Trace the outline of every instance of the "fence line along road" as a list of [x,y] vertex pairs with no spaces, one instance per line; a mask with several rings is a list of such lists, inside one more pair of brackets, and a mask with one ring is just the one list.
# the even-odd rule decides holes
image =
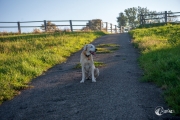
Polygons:
[[[21,28],[32,28],[41,27],[41,28],[43,27],[45,32],[47,32],[47,27],[51,25],[47,25],[47,22],[57,22],[59,23],[66,22],[66,24],[55,24],[55,26],[60,27],[58,26],[63,27],[61,26],[66,27],[70,27],[70,31],[73,32],[75,30],[81,30],[86,29],[102,31],[103,30],[107,32],[113,33],[117,33],[119,32],[119,28],[117,26],[107,22],[103,22],[100,20],[98,24],[98,29],[97,26],[92,23],[93,20],[44,20],[42,21],[23,21],[19,22],[21,21],[15,22],[0,22],[0,28],[17,28],[19,34],[20,32],[21,34]],[[41,25],[23,25],[21,24],[26,24],[28,23],[41,23]],[[13,23],[17,25],[11,26],[7,26],[9,25],[3,26],[5,25],[1,26],[1,24],[11,24]],[[77,22],[84,22],[87,24],[77,24]],[[76,26],[83,27],[80,29],[76,29],[73,27],[78,27]],[[74,24],[72,23],[76,22],[76,24]],[[90,29],[92,28],[97,28],[95,29]],[[95,18],[94,22],[96,20]],[[45,26],[42,26],[43,25]]]
[[[154,23],[155,22],[156,24],[157,21],[161,23],[164,23],[176,21],[178,24],[180,22],[179,19],[176,18],[180,17],[180,12],[168,12],[166,11],[161,13],[147,14],[141,14],[140,17],[140,24],[143,25],[148,23],[152,23],[150,22]],[[173,20],[173,19],[177,19],[178,20]]]

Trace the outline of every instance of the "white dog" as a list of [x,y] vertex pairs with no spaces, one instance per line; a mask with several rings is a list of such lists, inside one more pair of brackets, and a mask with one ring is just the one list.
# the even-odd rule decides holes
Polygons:
[[80,57],[80,61],[82,68],[82,81],[81,79],[80,83],[84,83],[85,79],[89,79],[91,75],[92,81],[92,82],[96,82],[96,79],[99,75],[99,69],[97,68],[95,68],[94,61],[93,62],[93,58],[92,54],[93,56],[97,50],[94,45],[90,44],[86,44],[88,45],[85,45],[82,52]]

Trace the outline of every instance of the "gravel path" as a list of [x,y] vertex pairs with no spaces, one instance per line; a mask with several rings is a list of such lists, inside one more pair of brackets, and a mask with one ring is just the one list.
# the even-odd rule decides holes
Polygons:
[[133,48],[132,44],[130,42],[130,38],[128,33],[121,34],[107,35],[97,39],[92,43],[95,45],[107,43],[115,43],[120,45],[120,49],[113,53],[103,54],[97,54],[94,58],[95,61],[105,62],[106,66],[100,68],[100,75],[97,79],[97,83],[92,83],[90,79],[81,84],[79,83],[81,79],[81,70],[72,68],[79,62],[80,56],[80,51],[74,54],[68,59],[66,63],[56,65],[40,76],[34,79],[31,84],[35,87],[30,89],[21,91],[21,94],[15,97],[13,100],[5,102],[0,106],[0,120],[158,120],[171,118],[171,114],[165,114],[160,117],[154,114],[154,109],[158,106],[162,106],[166,109],[168,109],[163,99],[161,90],[153,84],[149,83],[143,83],[138,81],[143,74],[142,70],[139,68],[138,64],[137,59],[139,55],[137,50]]

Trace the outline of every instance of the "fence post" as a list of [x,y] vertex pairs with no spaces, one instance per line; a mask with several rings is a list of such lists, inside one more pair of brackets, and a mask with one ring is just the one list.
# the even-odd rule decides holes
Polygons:
[[111,34],[112,32],[112,24],[110,24],[111,26]]
[[165,22],[167,25],[167,11],[165,11]]
[[69,20],[70,24],[71,32],[73,32],[72,20]]
[[92,27],[92,23],[90,19],[89,21],[89,27],[90,31]]
[[18,28],[18,33],[21,34],[21,31],[20,22],[17,22]]
[[140,16],[140,25],[142,25],[142,13]]
[[47,31],[47,24],[45,19],[44,21],[44,29],[46,33]]
[[124,31],[124,26],[121,26],[121,33],[125,32]]
[[106,22],[106,32],[108,32],[108,22]]
[[143,20],[143,25],[147,23],[146,22],[143,14],[142,18]]
[[102,21],[100,21],[100,32],[102,29]]
[[117,26],[115,24],[115,33],[117,33]]

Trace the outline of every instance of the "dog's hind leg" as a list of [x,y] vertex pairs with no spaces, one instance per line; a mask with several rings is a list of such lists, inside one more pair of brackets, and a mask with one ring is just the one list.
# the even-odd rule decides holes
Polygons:
[[92,78],[92,82],[96,82],[96,81],[94,74],[94,70],[96,69],[91,69]]
[[96,79],[99,75],[99,70],[100,69],[96,68],[94,70],[94,76]]

